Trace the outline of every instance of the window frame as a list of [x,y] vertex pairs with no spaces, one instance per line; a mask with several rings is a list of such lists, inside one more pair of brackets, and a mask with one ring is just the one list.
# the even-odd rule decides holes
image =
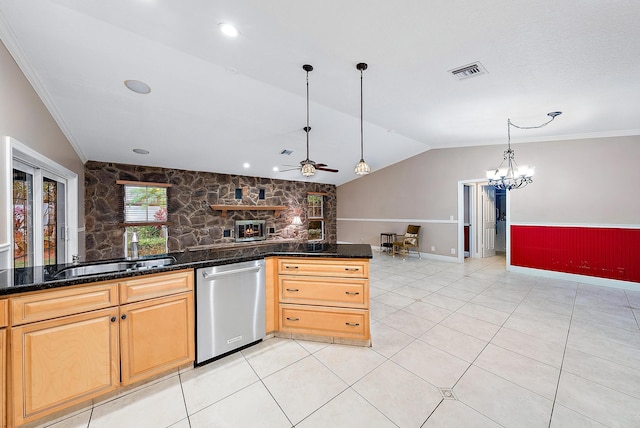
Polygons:
[[[164,254],[168,253],[168,226],[170,223],[168,219],[169,193],[168,188],[172,187],[172,184],[167,183],[145,182],[122,180],[117,180],[116,185],[122,185],[122,205],[121,209],[122,221],[120,225],[124,230],[123,236],[124,246],[124,256],[129,257],[130,248],[129,247],[129,234],[133,232],[138,227],[144,227],[148,226],[157,227],[161,227],[164,240]],[[126,204],[127,186],[133,187],[156,188],[161,188],[165,189],[165,203],[164,208],[167,213],[167,218],[163,221],[127,221],[126,216]]]
[[[326,220],[324,207],[325,203],[325,196],[327,196],[327,193],[319,192],[308,192],[307,195],[307,237],[309,237],[309,233],[310,227],[312,222],[320,222],[320,238],[316,239],[308,239],[308,241],[313,242],[319,242],[325,240],[325,228]],[[315,197],[319,197],[320,202],[319,206],[321,215],[320,216],[314,215],[317,207],[316,205],[310,206],[309,202],[311,196]]]

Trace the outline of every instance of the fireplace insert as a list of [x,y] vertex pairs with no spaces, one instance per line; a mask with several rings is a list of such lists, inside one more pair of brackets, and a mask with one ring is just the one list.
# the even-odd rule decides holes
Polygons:
[[266,240],[265,225],[265,220],[239,220],[235,222],[235,242],[253,241]]

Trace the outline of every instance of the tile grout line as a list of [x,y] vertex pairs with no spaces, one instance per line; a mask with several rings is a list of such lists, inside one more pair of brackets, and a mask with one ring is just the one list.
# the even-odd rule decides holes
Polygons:
[[[178,372],[178,378],[179,382],[184,405],[186,416],[187,414],[187,422],[189,425],[191,428],[191,424],[189,412],[187,404],[182,381],[182,377],[180,372]],[[195,370],[195,366],[194,368],[191,370]]]
[[628,290],[623,290],[624,292],[624,294],[632,314],[633,315],[637,326],[639,330],[640,328],[640,323],[637,316],[636,315],[628,296],[627,291]]
[[568,341],[571,330],[573,320],[573,316],[576,304],[577,297],[579,288],[576,285],[576,291],[574,295],[569,325],[567,332],[564,349],[563,350],[562,360],[560,366],[556,388],[552,404],[551,412],[549,416],[549,422],[548,427],[551,428],[551,424],[553,420],[553,416],[555,408],[560,382],[562,375],[562,370],[564,363],[566,352],[568,345]]

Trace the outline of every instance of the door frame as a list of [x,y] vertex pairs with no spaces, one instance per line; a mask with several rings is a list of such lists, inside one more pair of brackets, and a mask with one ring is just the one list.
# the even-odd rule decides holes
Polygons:
[[[487,185],[487,179],[469,179],[458,181],[458,248],[459,250],[457,259],[458,263],[464,263],[464,186],[467,185],[473,189],[473,191],[474,207],[477,203],[477,191],[478,185]],[[505,203],[506,215],[506,268],[510,271],[510,226],[511,222],[510,207],[510,192],[507,190]],[[478,232],[478,225],[475,207],[473,213],[470,210],[470,240],[477,240]],[[474,251],[470,251],[470,258],[479,257],[477,252],[479,245],[473,245]]]
[[[78,253],[78,180],[77,174],[7,135],[4,142],[6,146],[5,152],[8,156],[6,167],[6,182],[7,193],[5,203],[8,209],[12,209],[12,184],[13,162],[14,158],[25,164],[41,170],[45,174],[49,173],[66,180],[65,192],[66,226],[66,251],[65,260],[60,260],[58,263],[71,262],[72,255]],[[7,233],[11,250],[7,253],[7,260],[0,260],[0,266],[6,262],[10,262],[9,268],[13,266],[13,221],[7,221]]]

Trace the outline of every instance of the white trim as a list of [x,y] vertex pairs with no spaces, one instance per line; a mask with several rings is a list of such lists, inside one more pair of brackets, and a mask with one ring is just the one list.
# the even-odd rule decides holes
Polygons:
[[528,222],[511,222],[511,225],[516,226],[527,226],[550,227],[568,227],[591,228],[609,228],[632,229],[640,229],[640,224],[599,224],[569,223],[550,223]]
[[532,275],[561,280],[577,282],[585,284],[630,290],[640,291],[640,283],[590,276],[560,272],[539,269],[516,266],[508,266],[507,270],[511,272]]
[[379,222],[402,223],[412,222],[417,223],[425,223],[448,224],[457,224],[459,220],[445,220],[423,219],[383,219],[361,218],[337,218],[337,221],[349,221],[372,222]]
[[[22,162],[56,175],[66,180],[66,208],[68,233],[66,236],[71,237],[68,241],[66,247],[66,258],[65,262],[70,262],[73,254],[78,254],[78,175],[72,171],[23,144],[8,135],[5,139],[6,144],[9,148],[9,164],[8,173],[11,174],[13,167],[13,158],[16,157]],[[12,238],[13,232],[10,225],[10,235]],[[9,199],[9,207],[11,207],[11,200]]]
[[[430,253],[420,252],[421,257],[423,258],[452,263],[460,263],[457,257],[453,257],[435,254]],[[380,246],[371,246],[373,251],[381,252]],[[411,253],[406,257],[412,257],[411,255],[416,253]],[[337,242],[339,243],[350,244],[347,242]],[[388,255],[390,258],[394,256]],[[402,256],[397,256],[400,257]]]

